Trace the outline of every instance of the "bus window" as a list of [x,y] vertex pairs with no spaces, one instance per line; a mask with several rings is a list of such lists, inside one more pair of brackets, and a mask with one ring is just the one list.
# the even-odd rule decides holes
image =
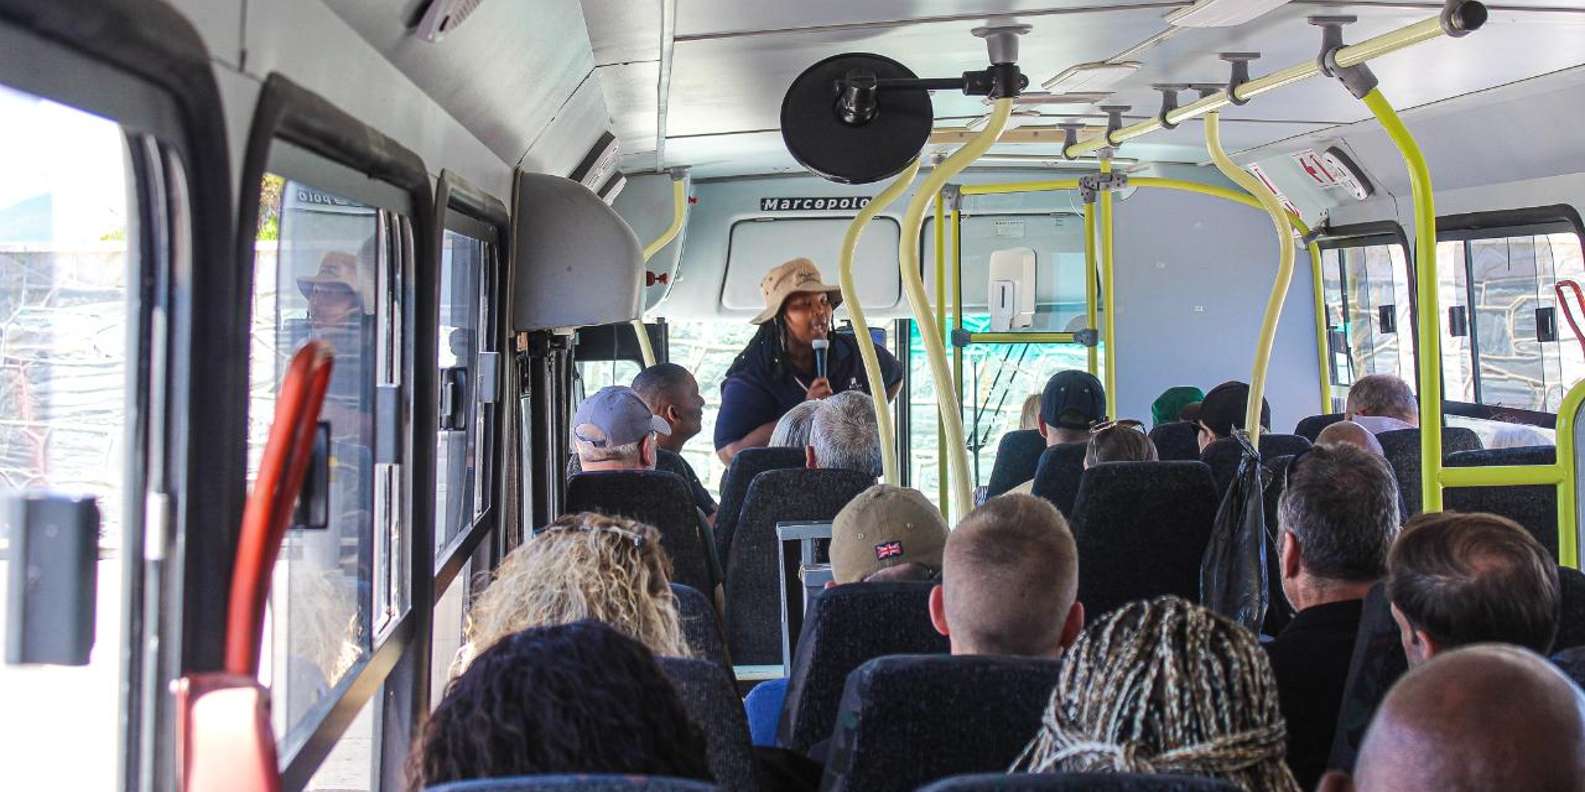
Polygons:
[[1343,387],[1363,376],[1382,373],[1398,376],[1414,387],[1415,363],[1412,336],[1413,323],[1406,248],[1400,240],[1384,234],[1322,242],[1321,260],[1327,324],[1332,346],[1333,383]]
[[436,544],[434,551],[438,560],[457,535],[462,534],[487,507],[488,477],[480,468],[479,444],[482,432],[487,431],[483,421],[486,405],[481,404],[477,387],[481,338],[481,323],[486,297],[482,282],[490,247],[485,241],[447,229],[442,244],[438,341],[439,373],[438,382],[442,395],[436,459]]
[[[142,512],[142,500],[129,490],[127,462],[138,451],[129,418],[129,350],[137,347],[137,268],[128,246],[129,223],[137,216],[127,188],[125,134],[119,124],[0,85],[0,203],[0,416],[0,491],[39,489],[94,496],[101,514],[95,641],[87,667],[0,666],[0,699],[11,714],[0,726],[0,744],[5,746],[4,780],[9,788],[109,789],[115,786],[122,637],[122,548],[125,515]],[[0,531],[0,582],[11,575],[8,540]],[[4,629],[6,590],[0,585],[0,630]]]
[[[739,352],[743,350],[758,329],[745,319],[668,321],[668,359],[686,368],[695,376],[705,403],[700,434],[685,445],[682,454],[712,496],[719,500],[719,489],[726,467],[715,453],[713,442],[716,421],[721,405],[721,388],[726,372]],[[617,380],[617,384],[629,384],[638,370],[635,365],[625,380]],[[593,381],[586,380],[587,385],[593,393]]]
[[250,352],[249,469],[253,476],[274,414],[275,391],[292,353],[306,340],[326,341],[334,350],[334,369],[320,420],[329,428],[331,454],[328,526],[319,530],[291,530],[283,546],[271,591],[271,617],[260,677],[271,684],[276,735],[284,740],[355,665],[369,655],[375,639],[405,607],[405,570],[399,557],[398,466],[380,455],[375,436],[382,391],[399,384],[400,346],[397,295],[401,293],[399,260],[403,237],[410,233],[405,218],[305,183],[267,173],[263,182],[252,303],[253,326]]
[[1439,242],[1436,249],[1438,277],[1438,298],[1441,311],[1438,321],[1441,334],[1442,377],[1445,398],[1456,401],[1475,402],[1478,384],[1473,364],[1469,302],[1468,275],[1465,265],[1465,245],[1461,242]]

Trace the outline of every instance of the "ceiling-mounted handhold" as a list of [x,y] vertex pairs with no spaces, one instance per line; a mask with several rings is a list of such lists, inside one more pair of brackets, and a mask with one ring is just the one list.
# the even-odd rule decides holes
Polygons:
[[1151,87],[1162,94],[1162,104],[1157,117],[1164,129],[1174,129],[1177,125],[1168,121],[1167,116],[1169,112],[1178,108],[1179,93],[1191,87],[1186,83],[1156,83]]
[[1220,59],[1232,65],[1229,80],[1225,87],[1229,102],[1237,107],[1248,103],[1248,99],[1240,99],[1237,94],[1237,88],[1250,80],[1249,69],[1249,63],[1262,55],[1258,52],[1225,52],[1219,54]]
[[1120,145],[1119,141],[1114,141],[1112,137],[1114,133],[1122,127],[1123,114],[1132,108],[1131,106],[1115,105],[1107,105],[1097,108],[1108,115],[1108,123],[1105,135],[1107,143],[1114,147]]

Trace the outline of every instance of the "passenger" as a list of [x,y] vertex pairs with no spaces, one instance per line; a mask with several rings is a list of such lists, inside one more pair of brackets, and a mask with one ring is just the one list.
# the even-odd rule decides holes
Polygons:
[[1545,548],[1516,522],[1494,514],[1445,512],[1418,515],[1407,523],[1388,556],[1388,593],[1408,664],[1416,666],[1445,651],[1468,644],[1494,642],[1515,644],[1543,655],[1549,654],[1559,626],[1560,586],[1557,565]]
[[1292,620],[1267,647],[1281,696],[1281,709],[1287,721],[1287,763],[1302,786],[1311,788],[1326,769],[1362,613],[1362,600],[1373,584],[1385,575],[1388,552],[1399,529],[1399,497],[1397,484],[1385,460],[1349,445],[1321,445],[1295,456],[1287,471],[1287,480],[1279,501],[1279,567],[1283,591],[1296,612]]
[[514,549],[499,565],[490,584],[471,606],[465,627],[465,642],[452,663],[450,676],[455,679],[478,655],[504,637],[525,629],[594,619],[614,627],[662,656],[689,657],[676,600],[670,589],[670,562],[655,528],[623,518],[588,512],[561,516]]
[[1315,445],[1327,445],[1344,444],[1354,446],[1385,459],[1385,452],[1373,433],[1357,422],[1346,420],[1342,420],[1328,425],[1319,432],[1315,440]]
[[1057,657],[1075,641],[1083,628],[1084,607],[1076,601],[1079,571],[1076,544],[1063,515],[1045,499],[1015,494],[992,499],[968,514],[947,539],[941,584],[931,591],[930,613],[935,629],[950,639],[952,654]]
[[1202,401],[1195,401],[1184,406],[1179,413],[1178,420],[1191,423],[1198,423],[1199,418],[1202,407]]
[[[607,386],[585,399],[578,409],[572,421],[573,442],[582,470],[588,472],[656,469],[660,437],[669,436],[671,428],[667,421],[654,413],[631,387]],[[715,583],[718,608],[724,577],[714,551],[713,531],[708,516],[700,510],[697,529],[711,580]]]
[[804,448],[809,445],[809,436],[814,414],[823,402],[819,400],[806,400],[788,410],[778,421],[771,435],[769,443],[769,447],[783,447]]
[[687,369],[673,363],[661,363],[641,371],[633,380],[632,387],[652,413],[668,424],[671,433],[658,438],[657,469],[674,473],[688,483],[697,507],[712,523],[718,506],[700,481],[692,467],[681,454],[684,444],[701,431],[705,402],[700,394],[697,381]]
[[1177,386],[1166,389],[1152,404],[1152,426],[1159,426],[1163,424],[1181,420],[1181,413],[1188,405],[1201,402],[1206,394],[1198,388],[1191,386]]
[[833,521],[829,554],[834,585],[885,580],[937,580],[942,569],[943,555],[948,538],[948,527],[940,511],[916,490],[878,483],[861,493],[843,507]]
[[[1100,381],[1085,371],[1065,370],[1056,373],[1048,380],[1041,397],[1041,406],[1038,418],[1038,428],[1048,447],[1070,443],[1087,443],[1090,439],[1092,426],[1105,419],[1106,403],[1104,388]],[[1032,494],[1033,478],[1008,490],[1013,493]]]
[[1031,393],[1024,401],[1021,409],[1018,430],[1039,430],[1039,416],[1042,393]]
[[580,621],[570,624],[534,628],[508,635],[482,653],[466,672],[449,684],[445,696],[427,720],[407,766],[412,790],[454,781],[538,774],[626,774],[669,776],[711,781],[704,735],[688,716],[674,688],[644,645],[597,621]]
[[1327,773],[1317,792],[1459,792],[1465,790],[1525,790],[1529,792],[1579,792],[1585,779],[1585,699],[1579,689],[1541,657],[1515,646],[1479,645],[1451,651],[1407,672],[1390,690],[1366,732],[1352,778],[1341,772]]
[[[1249,384],[1237,381],[1227,381],[1213,388],[1201,402],[1196,420],[1200,427],[1198,442],[1202,452],[1215,440],[1231,437],[1234,429],[1246,429],[1246,413],[1249,397]],[[1263,398],[1260,419],[1263,430],[1269,430],[1271,420],[1269,403]]]
[[880,441],[872,400],[864,394],[854,391],[848,391],[825,399],[816,411],[811,423],[809,443],[806,447],[806,460],[808,469],[841,469],[857,471],[878,479],[883,474]]
[[1490,449],[1552,446],[1556,443],[1537,428],[1525,424],[1503,423],[1496,427],[1488,441],[1484,443],[1484,447]]
[[[822,283],[820,271],[806,258],[796,258],[771,269],[760,282],[765,309],[751,320],[760,329],[728,369],[722,387],[722,404],[715,424],[714,445],[723,462],[728,462],[742,448],[766,446],[779,418],[798,403],[852,390],[870,393],[870,385],[854,335],[847,333],[831,333],[832,313],[842,300],[839,287]],[[902,385],[903,369],[892,354],[877,344],[876,352],[887,398],[893,398]],[[823,339],[830,344],[825,354],[826,376],[818,377],[816,353],[812,342]]]
[[1376,434],[1391,431],[1418,427],[1418,405],[1414,392],[1404,380],[1391,374],[1372,374],[1360,378],[1350,387],[1345,408],[1345,416]]
[[1011,768],[1015,772],[1092,772],[1192,774],[1226,780],[1249,792],[1296,792],[1299,788],[1283,760],[1284,726],[1272,671],[1254,636],[1232,621],[1171,595],[1148,601],[1135,601],[1111,612],[1084,630],[1062,659],[1060,675],[1038,733]]
[[1134,461],[1159,461],[1159,456],[1154,443],[1147,435],[1141,422],[1129,419],[1096,425],[1088,443],[1084,464],[1086,469],[1100,463]]

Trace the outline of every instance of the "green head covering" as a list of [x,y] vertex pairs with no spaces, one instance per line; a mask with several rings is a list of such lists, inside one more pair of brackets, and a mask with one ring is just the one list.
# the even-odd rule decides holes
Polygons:
[[1177,386],[1168,389],[1154,401],[1151,408],[1153,425],[1160,425],[1178,420],[1180,412],[1186,405],[1203,400],[1204,394],[1199,388],[1190,386]]

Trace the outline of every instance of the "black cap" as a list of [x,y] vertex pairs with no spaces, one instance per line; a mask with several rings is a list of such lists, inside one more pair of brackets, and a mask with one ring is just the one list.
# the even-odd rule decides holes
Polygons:
[[1069,429],[1087,429],[1106,418],[1106,402],[1103,384],[1095,377],[1082,370],[1064,370],[1053,375],[1048,381],[1042,394],[1040,416],[1048,426]]
[[[1213,388],[1201,402],[1198,420],[1219,437],[1230,437],[1234,428],[1245,429],[1245,418],[1250,387],[1245,383],[1237,381],[1227,381]],[[1262,398],[1261,423],[1263,428],[1270,429],[1270,407],[1268,402]]]

